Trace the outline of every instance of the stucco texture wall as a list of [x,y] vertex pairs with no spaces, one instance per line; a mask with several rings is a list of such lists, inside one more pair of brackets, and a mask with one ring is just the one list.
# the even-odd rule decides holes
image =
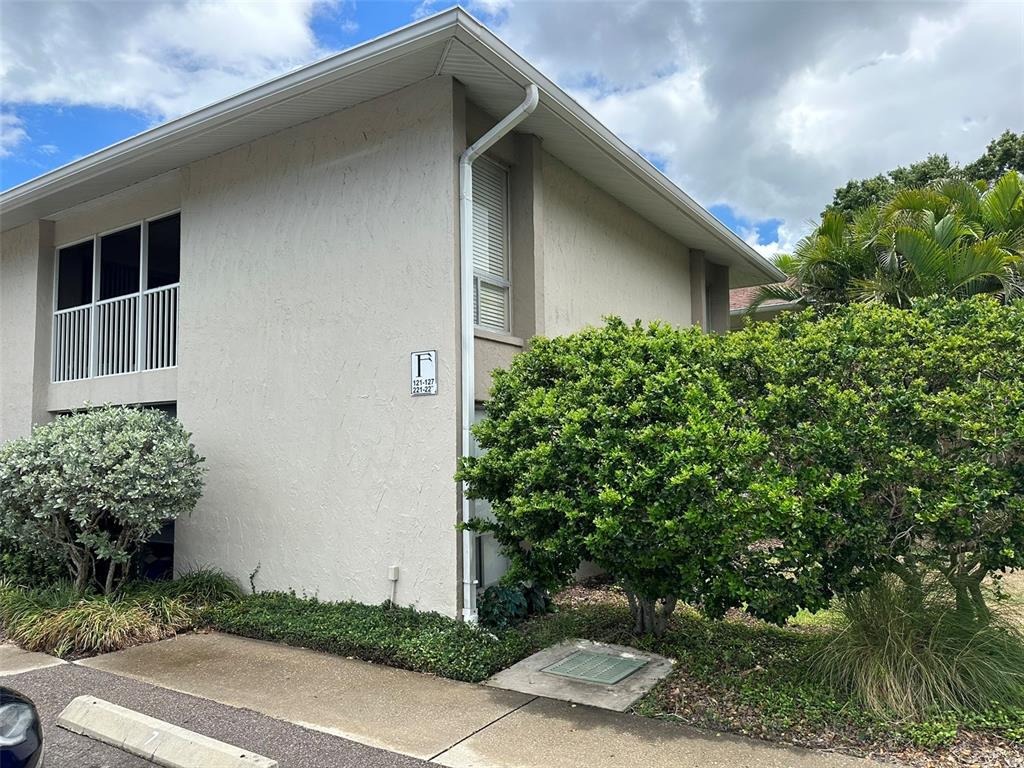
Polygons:
[[[208,464],[205,496],[191,517],[176,524],[176,569],[205,564],[221,567],[245,584],[254,570],[257,589],[292,589],[323,598],[377,603],[389,598],[388,565],[400,566],[397,602],[456,614],[456,354],[453,83],[438,77],[193,164],[183,193],[178,413]],[[439,351],[439,395],[410,397],[409,354],[430,348]]]
[[548,154],[542,153],[544,314],[543,334],[551,336],[572,332],[586,325],[599,325],[604,315],[617,315],[626,320],[661,320],[678,325],[690,325],[690,309],[688,252],[685,247]]
[[2,232],[0,236],[0,443],[29,433],[33,425],[47,419],[42,388],[49,375],[49,315],[52,304],[52,269],[49,255],[52,251],[52,224],[38,221]]

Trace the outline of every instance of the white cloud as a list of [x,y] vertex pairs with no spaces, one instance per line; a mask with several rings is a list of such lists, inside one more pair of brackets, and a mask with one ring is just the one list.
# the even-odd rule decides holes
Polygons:
[[[783,219],[778,242],[759,249],[789,249],[841,184],[943,151],[962,163],[978,157],[987,142],[1006,129],[1024,130],[1024,4],[919,2],[656,2],[479,0],[471,6],[510,43],[637,149],[664,162],[665,171],[704,205],[727,204],[744,220]],[[187,0],[160,2],[8,2],[0,26],[0,91],[9,111],[3,114],[1,154],[26,140],[24,125],[9,110],[21,104],[89,105],[140,110],[156,121],[176,116],[251,86],[323,55],[312,29],[314,14],[327,11],[333,24],[351,28],[349,7],[336,0],[270,0],[224,3]],[[416,11],[421,15],[448,6],[440,0],[424,0]]]
[[241,90],[307,62],[321,54],[310,23],[317,6],[316,0],[293,0],[244,3],[216,3],[188,0],[158,3],[15,2],[4,4],[4,22],[0,27],[0,87],[5,102],[116,107],[139,110],[158,120],[176,116]]
[[10,155],[15,148],[28,138],[28,134],[24,127],[23,122],[15,114],[7,112],[0,112],[0,157],[5,157]]
[[664,158],[667,173],[705,205],[725,203],[747,220],[783,218],[778,243],[757,247],[767,253],[791,249],[839,185],[941,152],[960,162],[974,160],[1003,129],[1024,129],[1024,5],[1007,3],[733,2],[677,3],[511,2],[490,19],[501,35],[637,149]]

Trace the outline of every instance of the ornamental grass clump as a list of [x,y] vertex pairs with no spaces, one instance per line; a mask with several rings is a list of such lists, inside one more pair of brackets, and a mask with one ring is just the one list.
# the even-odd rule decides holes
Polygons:
[[241,590],[223,574],[212,570],[198,570],[172,582],[134,582],[126,584],[115,594],[79,594],[74,585],[66,581],[40,588],[24,588],[7,581],[0,581],[0,624],[10,639],[27,650],[49,653],[60,657],[89,655],[113,651],[161,639],[198,626],[207,609],[221,602],[239,598]]
[[820,675],[836,689],[849,693],[869,709],[908,718],[921,718],[944,712],[983,712],[995,704],[1010,708],[1024,707],[1024,635],[1019,617],[995,604],[985,618],[980,618],[968,607],[957,604],[956,594],[945,579],[935,576],[924,579],[918,588],[890,576],[860,593],[842,598],[838,604],[839,632],[819,653],[814,663]]

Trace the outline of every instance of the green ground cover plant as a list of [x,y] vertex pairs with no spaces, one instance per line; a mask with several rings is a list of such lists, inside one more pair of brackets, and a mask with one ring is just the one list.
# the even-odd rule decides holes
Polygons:
[[301,598],[293,594],[266,592],[247,596],[240,600],[216,605],[207,613],[210,624],[220,630],[259,639],[276,641],[469,682],[478,682],[526,655],[530,648],[519,634],[492,635],[462,622],[436,614],[387,604],[374,606],[351,602],[323,602],[313,598]]

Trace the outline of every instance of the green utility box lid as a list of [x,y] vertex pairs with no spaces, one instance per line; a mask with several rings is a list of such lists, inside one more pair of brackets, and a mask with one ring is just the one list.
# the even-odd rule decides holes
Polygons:
[[647,664],[646,660],[589,651],[578,651],[541,670],[546,673],[581,681],[611,685],[621,681]]

